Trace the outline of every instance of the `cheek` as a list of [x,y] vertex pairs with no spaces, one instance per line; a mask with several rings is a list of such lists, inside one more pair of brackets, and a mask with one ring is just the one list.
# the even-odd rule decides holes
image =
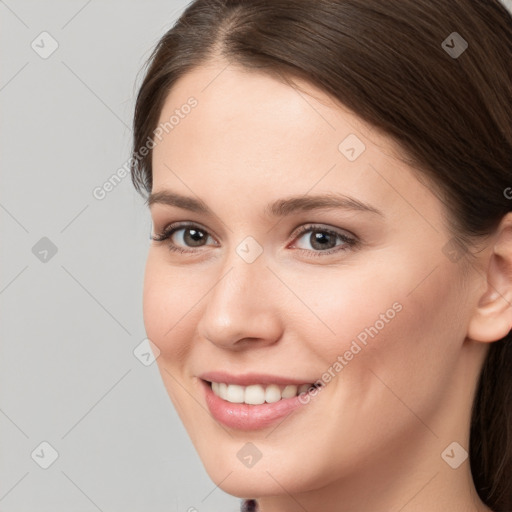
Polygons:
[[[194,286],[194,282],[184,276],[184,273],[174,269],[163,260],[162,256],[151,250],[146,263],[143,292],[143,316],[145,328],[148,338],[156,344],[161,352],[158,362],[165,362],[172,355],[174,360],[180,360],[187,345],[184,341],[192,338],[192,333],[185,330],[190,326],[189,315],[193,315],[193,306],[200,298],[193,298],[197,292],[197,286]],[[183,340],[183,348],[179,346],[180,340]]]
[[[395,259],[392,265],[390,260],[366,269],[363,265],[357,269],[341,269],[338,276],[332,268],[329,275],[320,273],[295,288],[297,295],[305,298],[311,310],[304,315],[299,326],[301,339],[308,342],[316,360],[323,363],[323,372],[338,374],[349,366],[362,371],[350,372],[352,379],[369,379],[366,384],[371,385],[372,374],[362,370],[372,369],[376,374],[388,375],[393,380],[399,376],[403,377],[403,389],[407,388],[406,380],[422,374],[426,380],[431,373],[445,372],[445,378],[455,361],[459,341],[464,338],[464,321],[460,316],[459,297],[461,293],[456,274],[444,261],[437,266],[423,259],[423,264],[415,265]],[[324,380],[330,379],[326,374]]]
[[193,288],[197,289],[193,282],[183,276],[184,273],[173,269],[161,256],[150,251],[146,265],[143,292],[143,316],[145,329],[147,336],[159,349],[160,353],[156,361],[163,383],[182,421],[186,424],[189,412],[188,394],[183,392],[183,387],[177,382],[185,380],[182,372],[186,367],[192,345],[190,341],[194,336],[194,326],[197,322],[191,320],[194,314],[193,306],[200,299],[195,297]]
[[[362,266],[355,267],[344,266],[309,270],[307,279],[290,273],[283,279],[288,283],[293,283],[293,292],[304,301],[303,305],[297,299],[292,305],[300,320],[295,326],[288,325],[298,331],[296,336],[316,351],[319,359],[327,363],[334,360],[339,355],[350,349],[351,342],[357,340],[362,347],[369,346],[369,340],[386,332],[393,323],[400,322],[399,317],[403,314],[404,304],[407,300],[400,284],[398,277],[390,274],[389,265],[385,265],[387,272],[382,272],[374,265],[372,269],[366,269]],[[407,282],[407,276],[400,276]]]

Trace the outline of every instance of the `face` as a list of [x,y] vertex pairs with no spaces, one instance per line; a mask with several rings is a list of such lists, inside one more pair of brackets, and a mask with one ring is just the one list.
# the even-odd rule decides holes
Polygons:
[[[450,240],[441,203],[398,157],[394,143],[315,87],[299,81],[300,91],[267,75],[219,62],[190,71],[173,86],[161,113],[160,124],[175,118],[153,150],[153,194],[150,206],[154,236],[174,230],[167,240],[151,242],[146,266],[143,307],[147,336],[161,351],[157,361],[165,387],[211,478],[230,494],[246,497],[318,489],[352,477],[388,472],[405,459],[433,461],[453,438],[452,421],[459,421],[470,396],[467,383],[468,360],[462,356],[469,310],[460,266],[449,259],[443,247]],[[301,384],[316,383],[323,386],[298,395]],[[185,196],[191,200],[178,202],[170,194]],[[424,456],[426,447],[434,447],[431,455]]]

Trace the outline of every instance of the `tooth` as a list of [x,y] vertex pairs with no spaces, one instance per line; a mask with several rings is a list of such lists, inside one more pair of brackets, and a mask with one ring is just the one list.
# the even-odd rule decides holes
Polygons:
[[237,385],[231,384],[227,386],[226,396],[226,400],[232,403],[244,403],[244,387]]
[[291,398],[296,396],[297,394],[297,386],[295,385],[287,385],[284,389],[281,394],[283,399],[284,398]]
[[263,387],[259,385],[250,385],[245,388],[245,403],[253,405],[256,405],[265,403],[265,392]]
[[218,394],[222,399],[226,400],[227,394],[227,384],[225,383],[219,383],[218,390]]
[[244,403],[255,405],[278,402],[281,398],[285,399],[294,397],[301,393],[307,393],[314,385],[312,384],[303,384],[299,386],[295,385],[287,385],[281,390],[280,386],[273,384],[267,386],[259,385],[242,386],[233,384],[211,382],[212,391],[221,398],[232,403]]
[[265,401],[268,403],[273,403],[279,401],[281,398],[281,394],[279,386],[275,385],[269,385],[266,387],[265,394]]
[[302,384],[298,389],[298,394],[309,391],[310,385],[311,384]]

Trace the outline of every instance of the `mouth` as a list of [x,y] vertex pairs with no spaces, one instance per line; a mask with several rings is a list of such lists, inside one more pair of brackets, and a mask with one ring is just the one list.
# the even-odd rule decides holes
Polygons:
[[198,381],[203,389],[204,399],[212,417],[218,422],[230,428],[238,430],[254,430],[266,428],[289,415],[294,411],[310,409],[309,407],[304,407],[322,386],[316,383],[288,382],[284,379],[279,377],[252,376],[240,377],[227,376],[219,373],[206,379],[204,374]]

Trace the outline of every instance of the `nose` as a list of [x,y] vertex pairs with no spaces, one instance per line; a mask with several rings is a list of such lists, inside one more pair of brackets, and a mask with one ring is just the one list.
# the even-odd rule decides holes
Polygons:
[[280,338],[282,333],[279,315],[279,295],[279,281],[266,265],[266,260],[262,253],[255,261],[248,263],[233,250],[219,270],[211,289],[204,298],[204,310],[197,327],[200,336],[224,349],[237,350],[245,349],[249,346],[263,346],[273,344]]

